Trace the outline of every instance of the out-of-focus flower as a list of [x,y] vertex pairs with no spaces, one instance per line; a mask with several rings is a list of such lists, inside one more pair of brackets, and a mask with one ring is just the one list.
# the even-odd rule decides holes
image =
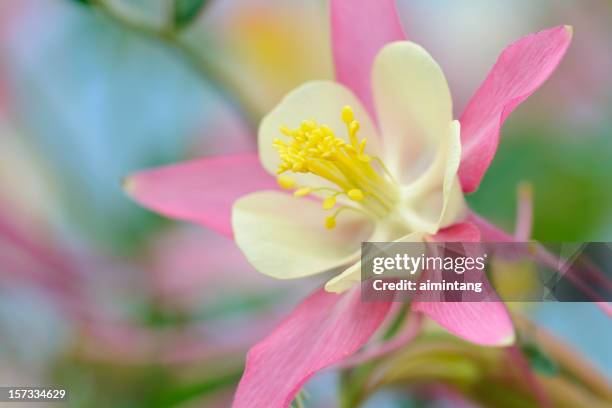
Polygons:
[[334,75],[329,49],[329,26],[320,23],[324,17],[324,8],[322,3],[291,0],[270,2],[266,0],[240,1],[231,1],[213,2],[206,14],[202,29],[214,30],[215,41],[223,58],[218,58],[219,62],[224,64],[224,69],[240,85],[243,92],[249,97],[258,113],[265,114],[289,90],[311,78],[329,79]]
[[[442,241],[480,241],[481,231],[465,219],[462,193],[476,190],[495,153],[500,128],[507,115],[545,81],[563,57],[571,39],[571,28],[560,26],[520,39],[504,51],[460,118],[461,126],[452,121],[452,104],[444,76],[435,62],[420,46],[405,41],[395,10],[394,1],[358,1],[337,0],[331,2],[332,36],[338,83],[318,82],[308,84],[291,93],[262,123],[259,136],[261,164],[269,172],[293,170],[295,178],[281,177],[278,183],[287,188],[298,187],[297,196],[329,190],[323,178],[340,188],[322,202],[328,210],[340,200],[377,221],[383,240],[427,238]],[[236,240],[256,269],[278,277],[297,277],[352,263],[359,243],[373,229],[359,228],[356,217],[328,218],[326,231],[321,220],[320,202],[273,192],[257,193],[235,200],[253,191],[274,189],[273,182],[252,154],[197,161],[136,174],[128,180],[126,191],[140,203],[168,215],[201,223],[231,236],[230,209],[234,205],[233,223]],[[247,366],[234,403],[238,407],[287,406],[307,379],[319,370],[346,358],[366,343],[388,315],[391,303],[362,304],[357,286],[340,296],[319,290],[305,300],[278,329],[249,352]],[[425,313],[454,334],[479,344],[504,345],[514,340],[513,328],[502,303],[450,303],[414,302],[413,310]],[[281,154],[280,159],[272,144],[280,125],[292,141],[275,143]],[[328,288],[341,291],[346,289],[341,279],[329,281]],[[359,128],[373,147],[366,152],[365,143],[356,136]],[[402,190],[395,182],[415,183]],[[341,277],[354,276],[350,266]],[[343,127],[348,135],[339,139]]]

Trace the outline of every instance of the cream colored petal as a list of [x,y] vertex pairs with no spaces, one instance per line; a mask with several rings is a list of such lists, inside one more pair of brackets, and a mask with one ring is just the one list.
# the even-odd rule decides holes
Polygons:
[[360,283],[361,279],[361,261],[357,261],[345,270],[340,274],[329,280],[325,285],[325,289],[327,292],[340,293],[344,292],[348,290],[353,287],[353,285]]
[[264,191],[248,195],[238,200],[234,205],[232,213],[232,223],[235,241],[255,269],[262,273],[278,279],[291,279],[320,273],[357,260],[361,242],[367,240],[373,229],[370,221],[358,213],[349,211],[342,212],[338,217],[336,227],[330,231],[324,227],[325,218],[329,213],[322,210],[319,202],[303,198],[298,198],[280,192]]
[[[325,290],[329,292],[340,293],[347,291],[355,285],[361,282],[361,261],[358,261],[350,266],[340,274],[329,280],[325,286]],[[398,243],[401,242],[423,242],[425,235],[424,233],[419,232],[409,234],[392,242]],[[380,238],[379,241],[384,242]],[[373,243],[376,240],[372,240]]]
[[[292,129],[298,128],[304,120],[314,120],[318,123],[327,125],[334,131],[335,135],[349,141],[345,123],[341,119],[342,108],[347,105],[352,107],[355,114],[355,119],[360,122],[360,130],[358,134],[361,138],[367,138],[367,153],[377,156],[380,152],[380,144],[378,135],[372,121],[359,101],[349,89],[335,82],[329,81],[313,81],[305,84],[292,91],[263,119],[259,128],[258,140],[260,159],[265,169],[275,176],[280,162],[278,152],[273,146],[274,139],[282,139],[287,138],[278,130],[282,125]],[[312,175],[287,173],[295,176],[300,185],[316,186],[325,184],[321,178]]]
[[456,223],[465,217],[467,209],[457,175],[461,154],[460,125],[458,121],[453,121],[448,127],[444,137],[439,141],[437,153],[433,162],[427,170],[414,182],[404,188],[402,193],[403,197],[403,216],[414,230],[427,232],[433,235],[440,229]]
[[446,132],[449,124],[452,120],[452,101],[447,82],[441,69],[432,57],[420,46],[412,42],[404,41],[389,44],[383,48],[375,59],[372,76],[373,91],[380,129],[384,145],[384,159],[402,184],[412,181],[429,166],[433,160],[440,140]]

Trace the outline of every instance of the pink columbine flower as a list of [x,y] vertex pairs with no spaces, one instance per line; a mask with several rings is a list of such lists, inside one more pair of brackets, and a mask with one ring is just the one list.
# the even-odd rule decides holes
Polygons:
[[[389,314],[391,302],[360,302],[358,253],[360,241],[371,239],[390,241],[480,241],[502,236],[495,228],[469,211],[462,195],[476,190],[496,151],[500,128],[507,116],[548,78],[563,56],[572,38],[571,27],[560,26],[522,38],[504,50],[482,86],[478,89],[459,120],[453,120],[451,96],[441,68],[423,48],[405,39],[393,0],[331,0],[332,39],[337,82],[310,82],[291,92],[261,123],[259,134],[259,155],[251,154],[205,159],[138,173],[127,180],[127,192],[144,205],[169,216],[196,222],[233,237],[253,266],[261,272],[282,279],[296,278],[340,267],[342,271],[304,301],[274,332],[250,350],[234,403],[235,407],[287,407],[304,383],[319,370],[339,362],[356,352],[369,340]],[[503,303],[442,303],[414,301],[412,311],[425,314],[457,336],[482,345],[508,345],[514,341],[514,330]],[[276,184],[294,193],[278,191]]]

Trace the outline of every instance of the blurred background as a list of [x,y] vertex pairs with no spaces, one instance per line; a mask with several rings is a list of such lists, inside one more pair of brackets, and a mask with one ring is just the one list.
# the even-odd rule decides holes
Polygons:
[[[253,272],[231,241],[198,227],[162,219],[131,202],[122,192],[121,178],[137,170],[197,157],[254,150],[257,121],[288,91],[307,80],[333,77],[326,0],[234,0],[180,1],[186,8],[174,17],[178,36],[159,36],[152,30],[167,19],[170,0],[108,0],[108,9],[91,0],[1,0],[0,5],[0,385],[56,384],[70,388],[69,406],[105,407],[228,406],[248,348],[264,335],[318,282],[278,282]],[[507,120],[498,154],[479,191],[468,199],[473,208],[509,231],[514,226],[517,184],[526,181],[534,185],[534,238],[545,241],[612,241],[612,3],[605,0],[484,1],[397,0],[408,38],[425,46],[443,68],[452,89],[457,117],[504,47],[524,35],[559,24],[574,25],[574,39],[566,57],[553,77]],[[612,376],[612,328],[607,317],[591,304],[542,304],[527,309],[533,318],[571,345],[602,372]],[[310,396],[307,406],[334,406],[336,376],[324,373],[306,385]],[[382,393],[369,402],[371,406],[408,407],[424,405],[407,394]]]

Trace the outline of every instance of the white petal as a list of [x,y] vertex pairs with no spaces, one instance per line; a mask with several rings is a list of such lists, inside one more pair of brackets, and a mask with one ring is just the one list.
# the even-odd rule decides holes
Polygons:
[[[278,138],[283,140],[283,136],[279,129],[283,125],[291,129],[298,128],[304,120],[314,120],[318,123],[327,125],[333,130],[336,136],[348,140],[348,136],[345,123],[341,119],[342,108],[347,105],[352,107],[356,118],[360,123],[359,136],[367,138],[367,153],[377,156],[380,152],[380,144],[378,134],[369,116],[360,102],[349,89],[335,82],[329,81],[313,81],[305,84],[292,91],[263,119],[259,128],[258,140],[260,159],[265,169],[275,176],[280,160],[277,150],[273,146],[273,141]],[[321,178],[308,174],[296,174],[295,178],[300,185],[316,186],[324,184]]]
[[457,175],[461,154],[460,125],[458,121],[453,121],[448,127],[444,137],[439,141],[437,153],[433,162],[427,170],[414,182],[403,189],[403,215],[408,221],[414,230],[427,232],[433,234],[440,229],[456,223],[465,217],[467,209]]
[[279,192],[265,191],[251,194],[236,201],[232,213],[232,223],[236,242],[254,268],[264,274],[280,279],[291,279],[316,274],[356,260],[359,256],[360,243],[368,239],[373,229],[371,222],[358,213],[350,211],[343,212],[338,216],[336,228],[329,230],[324,227],[325,217],[329,214],[323,211],[318,201],[295,197]]
[[353,264],[342,272],[342,273],[329,280],[325,285],[325,289],[327,292],[340,293],[344,292],[348,290],[353,287],[353,285],[360,283],[361,279],[361,261],[357,261],[357,262]]
[[384,158],[388,166],[402,184],[411,181],[430,165],[433,159],[440,139],[446,132],[449,124],[452,120],[452,101],[447,82],[441,69],[432,57],[419,45],[406,41],[390,43],[380,51],[374,63],[372,77],[372,84],[378,118],[384,145]]
[[[328,281],[325,286],[325,290],[329,292],[340,293],[350,289],[354,285],[361,282],[361,261],[357,261],[341,273]],[[423,242],[425,234],[418,232],[420,233],[412,233],[391,242]],[[372,240],[373,243],[376,240]]]

